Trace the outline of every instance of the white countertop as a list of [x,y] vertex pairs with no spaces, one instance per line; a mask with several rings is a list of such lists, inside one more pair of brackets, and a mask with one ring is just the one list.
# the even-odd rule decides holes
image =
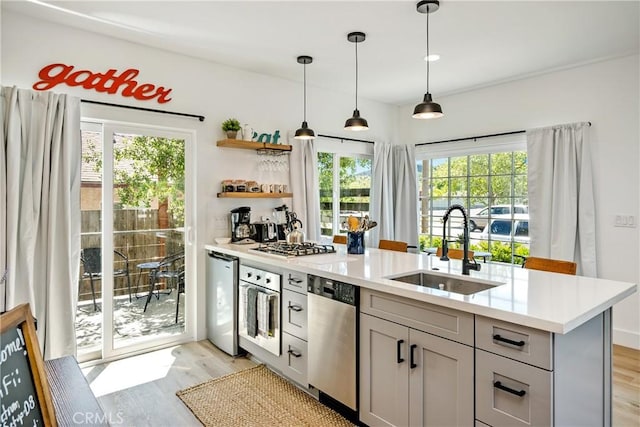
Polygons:
[[[415,254],[376,249],[366,249],[363,255],[346,254],[346,245],[335,245],[337,254],[303,256],[288,259],[248,251],[258,245],[213,244],[205,245],[205,249],[236,256],[246,260],[317,275],[392,294],[552,332],[564,334],[568,332],[637,291],[637,285],[630,283],[530,270],[519,267],[496,263],[481,263],[481,271],[471,271],[469,277],[461,275],[461,260],[442,261],[437,257],[424,254]],[[464,295],[395,281],[385,278],[419,270],[456,275],[477,280],[504,283],[496,287],[470,295]]]

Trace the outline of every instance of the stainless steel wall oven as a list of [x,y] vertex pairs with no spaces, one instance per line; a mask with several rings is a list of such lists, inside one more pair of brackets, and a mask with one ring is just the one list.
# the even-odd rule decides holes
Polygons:
[[277,356],[281,355],[281,316],[280,312],[281,276],[261,269],[240,264],[239,285],[238,318],[239,325],[238,330],[238,335]]

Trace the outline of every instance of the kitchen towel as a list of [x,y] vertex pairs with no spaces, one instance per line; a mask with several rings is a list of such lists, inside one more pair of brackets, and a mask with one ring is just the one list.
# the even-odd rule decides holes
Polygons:
[[254,287],[249,287],[247,291],[247,304],[246,308],[247,318],[247,334],[251,337],[255,338],[257,335],[257,329],[258,324],[257,317],[257,307],[259,290]]

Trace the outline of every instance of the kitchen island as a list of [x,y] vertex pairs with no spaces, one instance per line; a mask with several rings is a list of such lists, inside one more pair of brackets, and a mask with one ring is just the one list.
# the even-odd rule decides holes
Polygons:
[[360,287],[359,380],[360,420],[366,423],[393,425],[450,423],[466,425],[611,425],[611,306],[637,291],[636,284],[523,269],[517,266],[492,263],[482,264],[482,271],[471,271],[469,278],[476,282],[498,286],[467,295],[405,283],[389,278],[419,271],[461,277],[461,263],[458,259],[445,262],[433,256],[369,249],[362,255],[347,254],[345,245],[336,245],[337,253],[285,258],[252,252],[249,245],[206,245],[205,249],[237,256],[244,262],[261,264],[349,283]]

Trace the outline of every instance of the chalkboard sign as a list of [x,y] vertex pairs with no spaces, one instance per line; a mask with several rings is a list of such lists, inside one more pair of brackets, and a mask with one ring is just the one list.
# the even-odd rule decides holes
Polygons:
[[44,369],[43,359],[39,348],[33,318],[28,304],[23,304],[4,314],[0,318],[0,425],[40,427],[48,427],[57,425],[49,387]]

